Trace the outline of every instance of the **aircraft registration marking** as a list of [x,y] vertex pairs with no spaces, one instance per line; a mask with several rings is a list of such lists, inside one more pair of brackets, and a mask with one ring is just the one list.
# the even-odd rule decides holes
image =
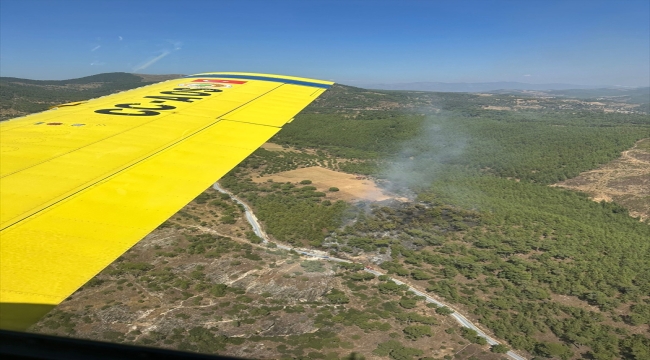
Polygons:
[[[213,94],[223,92],[223,89],[208,87],[200,87],[196,88],[188,85],[187,87],[177,87],[170,91],[162,91],[157,95],[144,96],[145,99],[158,99],[147,102],[151,104],[162,104],[166,102],[178,102],[191,103],[197,100],[200,100]],[[94,112],[99,114],[125,116],[153,116],[160,115],[162,111],[174,110],[178,106],[170,105],[163,105],[149,106],[145,105],[141,102],[116,104],[114,108],[94,110]],[[182,86],[187,84],[178,84]]]

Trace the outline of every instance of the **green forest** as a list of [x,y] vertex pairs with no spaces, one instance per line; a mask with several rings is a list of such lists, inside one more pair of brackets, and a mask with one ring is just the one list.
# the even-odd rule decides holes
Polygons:
[[[420,173],[425,173],[431,168],[438,172],[441,165],[457,165],[467,169],[491,173],[500,177],[511,177],[543,184],[548,184],[574,177],[583,171],[594,168],[619,156],[620,152],[629,148],[639,139],[650,137],[650,117],[646,114],[623,114],[586,111],[498,111],[481,109],[488,102],[474,103],[475,94],[435,94],[434,100],[441,109],[436,111],[426,110],[421,106],[413,108],[405,106],[398,110],[383,111],[371,110],[343,110],[347,108],[357,109],[366,102],[353,96],[363,90],[340,86],[329,91],[351,93],[347,96],[334,95],[309,107],[290,124],[274,137],[273,142],[299,147],[317,147],[328,151],[335,156],[375,161],[379,163],[413,157]],[[333,108],[347,106],[334,113],[324,113],[321,108]],[[391,100],[412,103],[407,99],[395,98]],[[328,101],[336,101],[336,106],[328,107]],[[382,176],[382,172],[374,171],[373,175]],[[423,95],[416,93],[418,102]],[[349,104],[340,104],[345,98]]]
[[[645,114],[617,114],[587,111],[489,111],[458,99],[469,94],[453,94],[450,101],[440,105],[442,95],[436,94],[441,110],[425,112],[421,107],[384,111],[358,109],[377,101],[378,93],[345,87],[331,89],[333,94],[309,107],[271,141],[291,147],[321,149],[321,157],[301,159],[260,150],[231,175],[224,183],[248,199],[272,236],[291,243],[306,243],[340,254],[391,254],[392,260],[380,264],[389,273],[421,282],[425,289],[469,310],[482,323],[511,346],[541,357],[611,359],[645,359],[650,355],[647,331],[650,320],[650,227],[629,216],[626,209],[614,203],[594,203],[584,194],[547,186],[613,160],[639,140],[650,136],[650,117]],[[374,206],[370,212],[362,205],[337,208],[318,197],[305,197],[291,184],[256,185],[243,179],[247,168],[272,168],[272,164],[284,163],[281,171],[314,164],[342,170],[341,163],[332,162],[328,157],[354,159],[357,172],[399,183],[406,176],[417,181],[401,182],[416,194],[416,203],[399,206]],[[385,92],[394,101],[409,104],[409,94]],[[578,303],[562,303],[560,296],[578,299]],[[594,305],[595,312],[577,304]],[[343,226],[335,231],[328,231],[336,224]]]

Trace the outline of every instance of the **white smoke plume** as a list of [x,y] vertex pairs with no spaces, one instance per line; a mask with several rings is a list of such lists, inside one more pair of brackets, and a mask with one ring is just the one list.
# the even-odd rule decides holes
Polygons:
[[467,138],[448,117],[443,114],[430,111],[425,112],[426,116],[418,135],[403,144],[397,155],[389,159],[382,173],[382,177],[388,180],[387,186],[389,191],[404,194],[426,188],[436,179],[445,164],[459,157],[463,152],[467,143]]

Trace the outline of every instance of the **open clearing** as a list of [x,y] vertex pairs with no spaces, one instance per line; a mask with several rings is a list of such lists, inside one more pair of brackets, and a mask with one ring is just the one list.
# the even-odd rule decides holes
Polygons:
[[[339,172],[316,166],[313,166],[274,174],[261,177],[253,177],[253,181],[257,183],[267,182],[270,178],[275,182],[286,182],[297,183],[303,180],[312,180],[311,185],[316,187],[318,191],[327,192],[328,194],[328,199],[334,200],[355,201],[365,200],[370,201],[381,201],[389,199],[396,199],[396,197],[385,192],[376,185],[374,181],[364,177],[358,177],[352,174]],[[329,187],[336,187],[340,190],[336,192],[328,192]]]
[[300,149],[300,150],[293,147],[285,146],[278,144],[268,142],[261,145],[261,149],[262,148],[269,151],[282,152],[290,152],[299,153],[316,154],[316,151],[312,149]]
[[621,157],[597,169],[585,172],[574,178],[552,185],[588,193],[594,201],[614,201],[629,209],[631,217],[639,217],[642,221],[650,217],[650,138],[638,141],[633,148],[622,152]]
[[261,147],[262,148],[269,151],[288,152],[290,151],[297,152],[299,151],[289,147],[284,147],[281,145],[267,142],[267,143],[262,144]]

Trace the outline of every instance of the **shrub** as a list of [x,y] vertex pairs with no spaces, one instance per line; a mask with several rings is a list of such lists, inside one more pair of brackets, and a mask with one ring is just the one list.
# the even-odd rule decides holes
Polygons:
[[375,278],[375,275],[365,272],[358,272],[350,275],[350,279],[354,281],[364,281],[371,280]]
[[331,303],[338,304],[344,304],[349,303],[349,298],[342,291],[335,289],[330,290],[330,294],[326,295],[326,297]]
[[200,204],[204,204],[211,198],[210,194],[206,193],[202,193],[194,199],[196,203]]
[[436,309],[436,313],[440,314],[441,315],[449,315],[453,313],[454,311],[449,308],[445,306],[444,306]]
[[[323,272],[326,270],[323,265],[320,261],[313,261],[308,260],[304,261],[300,264],[303,269],[307,272]],[[302,273],[298,274],[297,272],[297,275],[301,275]]]
[[424,336],[428,336],[428,337],[432,336],[432,334],[431,327],[426,325],[411,325],[403,329],[403,331],[406,335],[406,337],[412,340],[416,340]]
[[571,357],[573,354],[567,346],[560,343],[538,343],[535,347],[534,354],[542,356],[549,358],[556,357],[565,360]]
[[408,286],[404,285],[399,285],[392,281],[386,281],[388,282],[383,282],[378,285],[378,290],[383,294],[399,294],[408,289]]
[[416,299],[408,298],[402,298],[399,302],[400,306],[404,307],[402,308],[410,309],[414,308],[417,306],[417,302]]
[[246,237],[250,242],[255,244],[259,244],[263,242],[263,239],[256,235],[255,232],[251,231],[247,231],[246,233]]
[[216,284],[211,287],[210,292],[211,295],[217,297],[221,297],[225,296],[227,288],[227,285],[223,284]]
[[499,344],[491,346],[491,351],[495,353],[499,353],[503,354],[508,352],[510,349],[506,346],[502,344]]
[[225,215],[220,218],[220,219],[222,223],[227,224],[233,224],[237,221],[236,220],[232,215]]

